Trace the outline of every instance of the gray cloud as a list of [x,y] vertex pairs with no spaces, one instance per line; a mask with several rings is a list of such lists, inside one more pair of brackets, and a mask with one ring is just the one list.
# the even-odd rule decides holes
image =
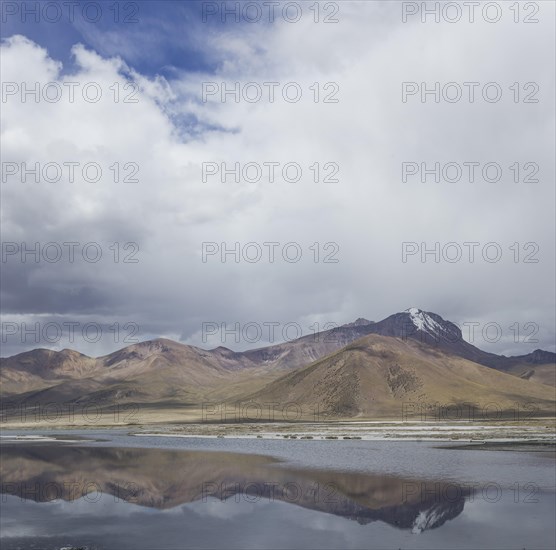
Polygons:
[[[297,322],[307,334],[314,323],[346,323],[362,315],[375,321],[414,305],[457,322],[498,323],[504,332],[498,342],[474,341],[479,347],[505,354],[524,354],[536,348],[555,350],[554,228],[554,5],[544,5],[539,24],[517,26],[507,17],[497,24],[402,23],[398,3],[342,3],[340,24],[318,26],[305,19],[296,24],[224,26],[220,32],[202,35],[208,57],[221,61],[217,74],[179,73],[169,82],[133,72],[133,58],[142,47],[127,40],[123,55],[131,67],[82,47],[74,48],[77,72],[67,77],[41,46],[15,37],[3,45],[2,81],[95,81],[106,91],[116,82],[123,86],[130,71],[141,87],[138,104],[114,103],[108,92],[101,102],[20,103],[12,98],[2,107],[3,161],[23,162],[98,162],[104,169],[100,182],[22,183],[16,176],[2,184],[2,242],[27,243],[99,242],[104,255],[100,261],[22,262],[14,255],[2,263],[2,321],[32,323],[49,319],[138,324],[141,338],[167,336],[202,346],[220,345],[221,341],[202,342],[201,323]],[[201,85],[205,82],[298,82],[305,92],[302,102],[200,102]],[[401,82],[499,82],[504,92],[501,102],[424,103],[413,97],[401,102]],[[305,175],[299,182],[223,182],[214,177],[202,182],[201,163],[299,162]],[[417,176],[403,184],[401,162],[436,163],[497,162],[505,169],[502,181],[420,182]],[[429,243],[480,242],[478,261],[421,262],[417,254],[402,263],[402,242]],[[220,261],[216,255],[202,261],[202,242],[261,243],[280,242],[276,262]],[[533,162],[539,165],[539,183],[513,182],[508,166]],[[340,103],[314,103],[309,86],[338,83]],[[537,82],[539,103],[514,103],[510,85]],[[312,182],[314,162],[339,164],[339,183]],[[139,165],[138,183],[113,182],[113,163],[135,162]],[[97,356],[122,346],[108,337],[97,344],[76,340],[71,347]],[[21,342],[18,335],[3,342],[3,356],[37,346],[35,342]],[[504,254],[498,263],[482,260],[481,249],[488,242],[498,242]],[[303,254],[294,264],[281,258],[282,244],[298,242]],[[125,263],[124,243],[138,243],[137,263]],[[337,263],[324,263],[326,243],[338,243]],[[523,263],[530,242],[538,244],[537,263]],[[525,341],[527,322],[538,324],[537,342]],[[223,342],[234,350],[249,347],[249,342]],[[113,261],[113,243],[120,243],[120,261]],[[514,261],[513,243],[519,243],[519,263]],[[510,327],[517,323],[520,331],[517,341]],[[179,127],[182,120],[197,130]]]

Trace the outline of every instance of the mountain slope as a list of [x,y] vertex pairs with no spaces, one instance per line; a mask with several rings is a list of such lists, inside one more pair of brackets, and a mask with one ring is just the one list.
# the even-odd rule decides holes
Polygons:
[[525,406],[533,402],[538,409],[552,414],[554,407],[554,391],[551,387],[527,381],[452,355],[410,339],[405,340],[377,335],[369,335],[347,346],[343,349],[308,366],[282,376],[258,392],[245,396],[245,400],[252,400],[258,402],[297,403],[307,411],[319,410],[326,417],[402,417],[402,407],[410,402],[433,408],[450,404],[474,403],[478,408],[494,403],[499,410],[516,410],[516,405]]
[[238,354],[255,364],[265,366],[270,370],[285,370],[294,369],[308,364],[340,349],[369,333],[370,328],[374,323],[360,317],[357,321],[328,330],[302,337],[298,339],[262,348],[251,350]]

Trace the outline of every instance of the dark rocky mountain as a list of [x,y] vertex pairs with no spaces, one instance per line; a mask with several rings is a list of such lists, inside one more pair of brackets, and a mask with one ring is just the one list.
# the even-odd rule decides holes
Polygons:
[[414,308],[410,308],[403,312],[392,315],[382,321],[366,326],[367,334],[377,334],[405,339],[412,339],[480,364],[499,370],[512,372],[516,367],[524,364],[541,365],[554,365],[556,370],[556,354],[548,351],[538,350],[526,355],[508,357],[483,351],[464,339],[461,329],[455,324],[442,318],[437,314]]

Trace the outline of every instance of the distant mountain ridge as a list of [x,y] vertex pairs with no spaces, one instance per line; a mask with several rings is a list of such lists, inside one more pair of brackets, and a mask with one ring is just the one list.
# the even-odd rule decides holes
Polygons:
[[[395,409],[397,400],[405,393],[397,387],[425,387],[426,391],[419,393],[433,400],[436,392],[447,398],[463,399],[465,395],[482,394],[477,388],[484,380],[497,386],[489,389],[518,396],[535,395],[546,405],[551,398],[537,387],[555,386],[556,354],[541,349],[522,356],[508,357],[485,352],[463,340],[461,331],[454,323],[444,320],[440,315],[415,308],[411,308],[376,322],[361,318],[342,326],[295,340],[243,352],[235,352],[222,346],[207,350],[161,338],[131,345],[105,356],[93,358],[72,350],[55,351],[38,349],[0,360],[0,395],[19,402],[131,402],[141,404],[163,403],[167,406],[195,406],[205,401],[224,401],[262,395],[313,403],[316,396],[342,415],[372,414]],[[377,407],[365,398],[358,399],[356,393],[367,386],[372,378],[376,387],[384,387],[385,399],[374,397]],[[467,372],[462,391],[453,388],[449,377],[455,378],[455,364]],[[382,348],[382,356],[376,357],[374,353],[354,353],[360,345]],[[307,383],[297,386],[299,377],[314,370]],[[501,378],[491,377],[491,369],[505,373]],[[328,360],[333,361],[328,367],[318,366]],[[429,378],[433,370],[436,377],[444,380]],[[412,364],[421,365],[416,371]]]

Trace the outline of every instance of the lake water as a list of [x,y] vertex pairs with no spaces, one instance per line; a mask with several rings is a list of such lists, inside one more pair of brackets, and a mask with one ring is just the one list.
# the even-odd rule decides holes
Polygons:
[[533,549],[556,547],[556,473],[553,453],[451,449],[446,443],[348,440],[337,441],[132,437],[121,431],[86,431],[63,432],[66,439],[76,436],[101,439],[93,442],[10,442],[4,430],[1,448],[1,545],[3,550],[19,548],[156,549],[193,548],[320,548]]

